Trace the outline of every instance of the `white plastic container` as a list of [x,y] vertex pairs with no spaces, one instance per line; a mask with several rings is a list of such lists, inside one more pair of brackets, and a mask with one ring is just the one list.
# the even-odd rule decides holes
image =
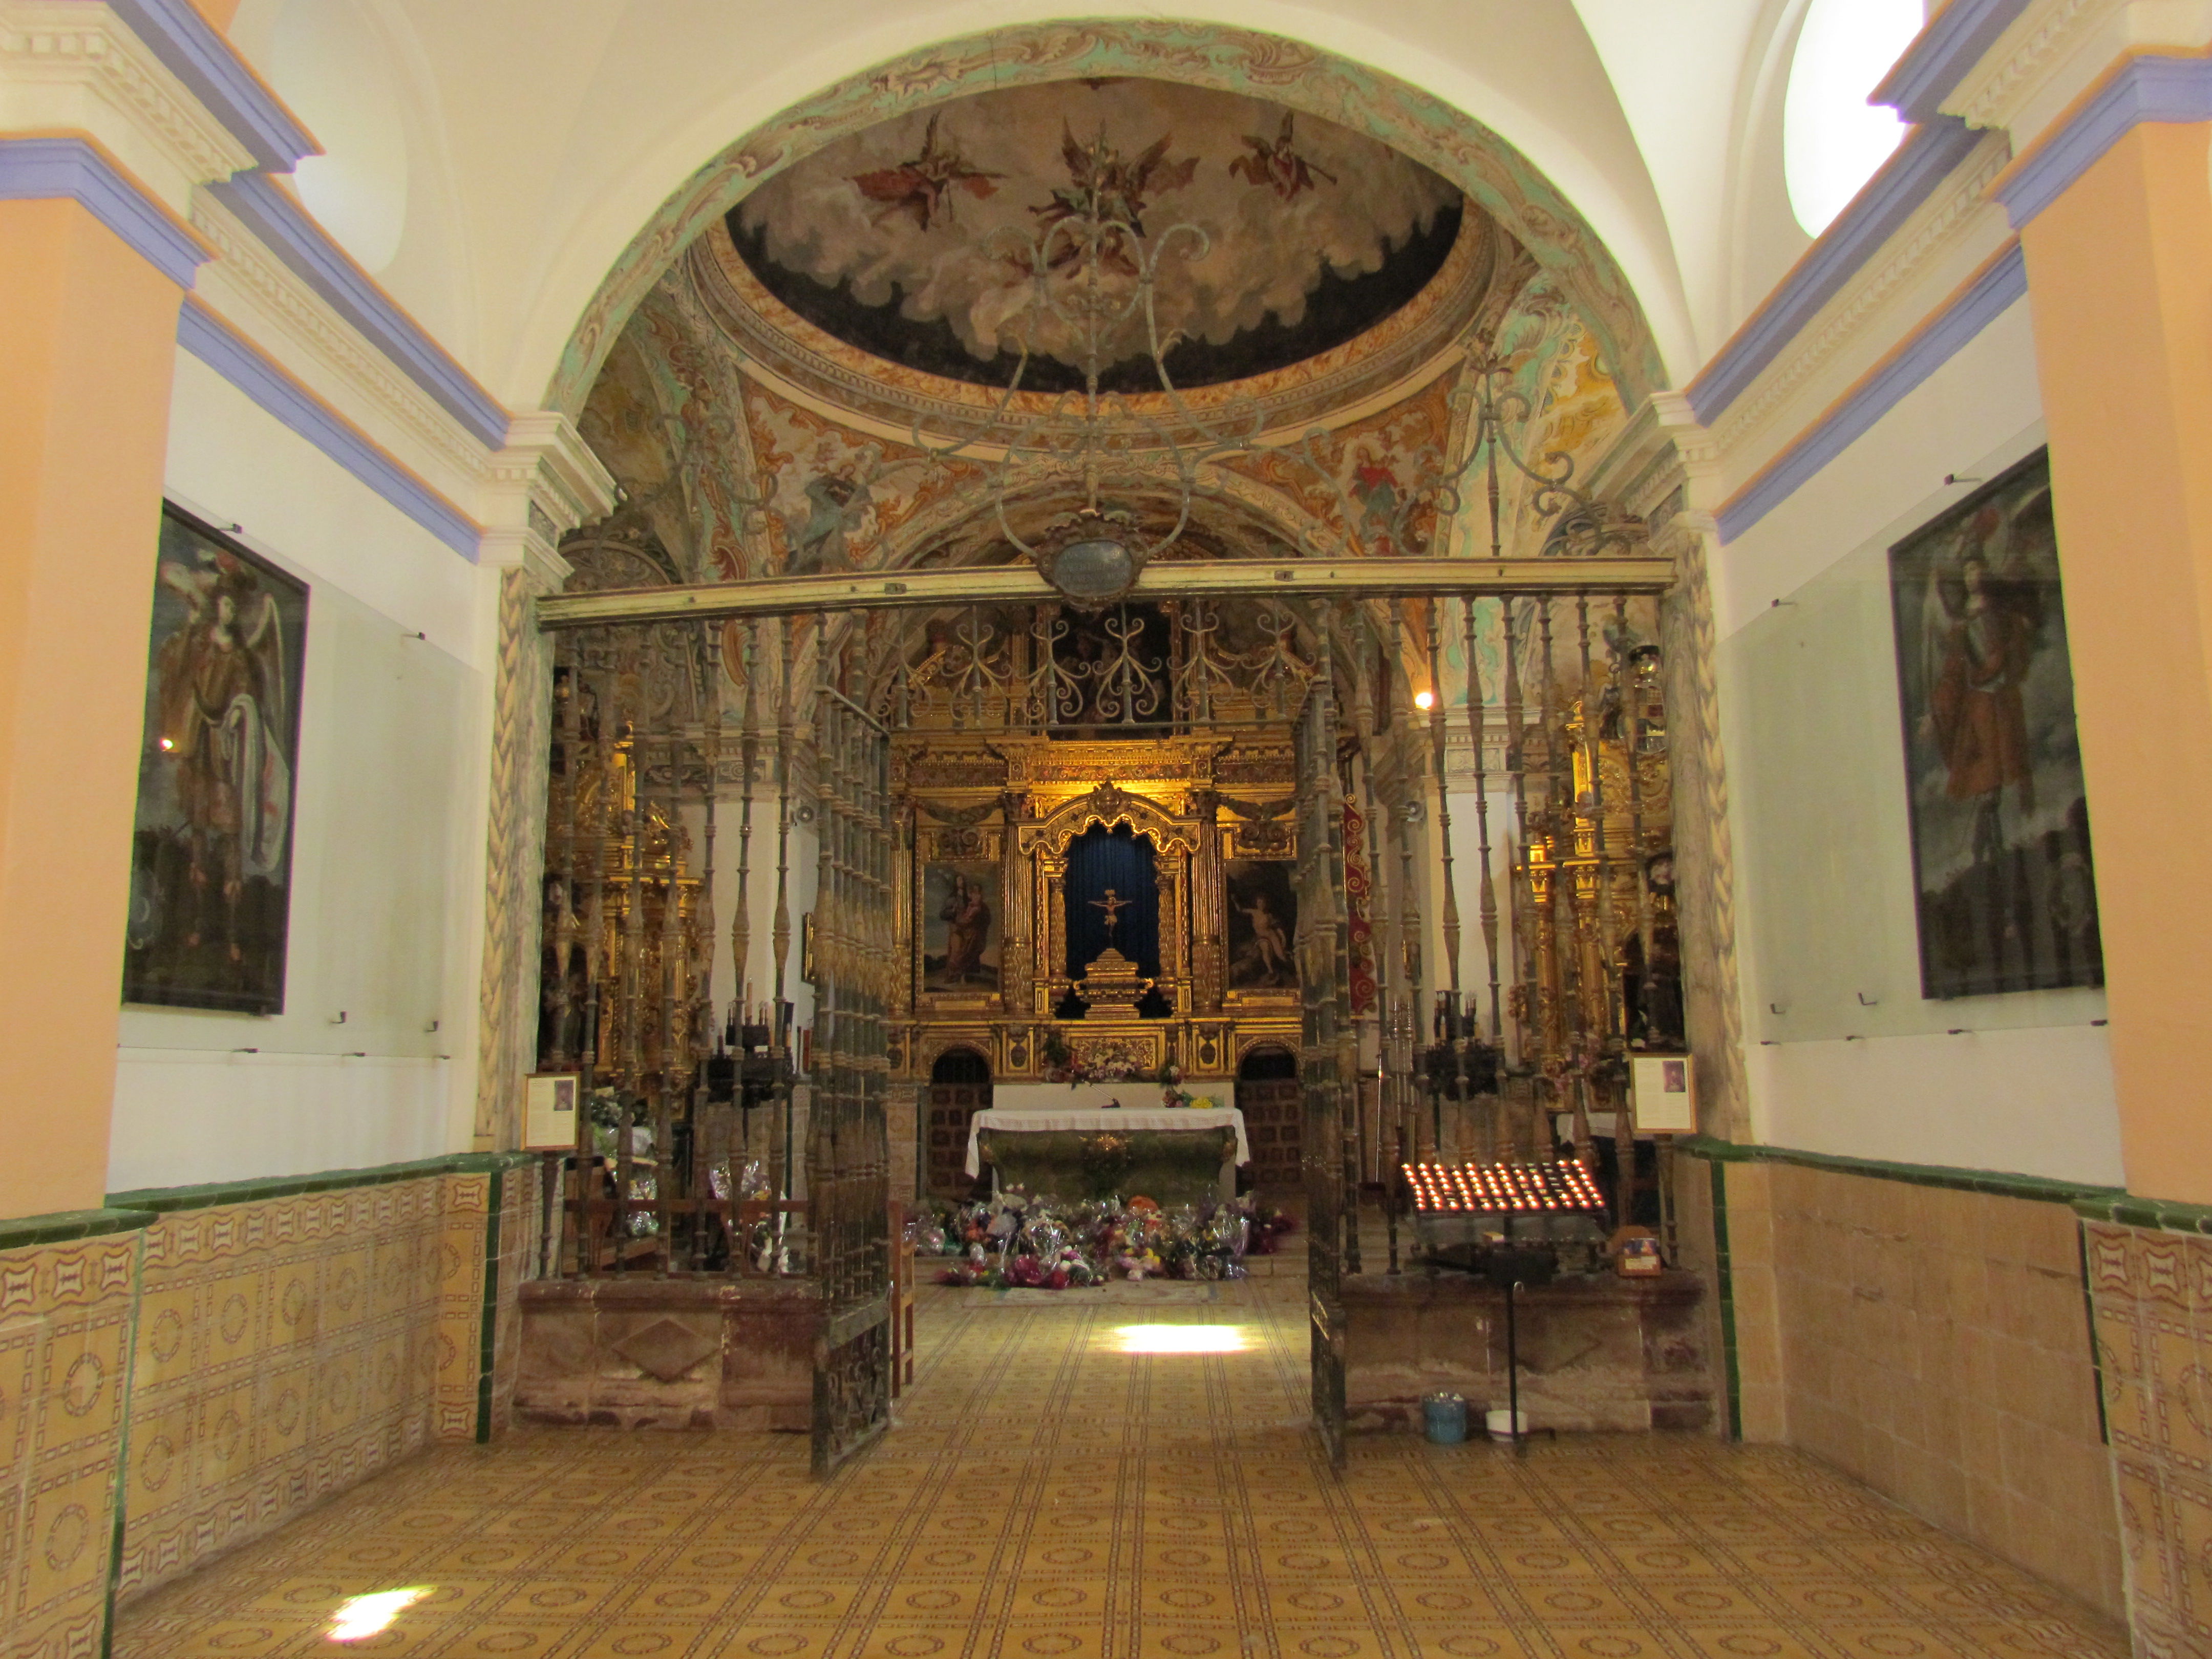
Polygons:
[[[1486,1413],[1486,1431],[1493,1440],[1510,1441],[1514,1437],[1513,1415],[1508,1409],[1492,1409]],[[1528,1414],[1524,1411],[1518,1414],[1518,1433],[1524,1437],[1530,1432]]]

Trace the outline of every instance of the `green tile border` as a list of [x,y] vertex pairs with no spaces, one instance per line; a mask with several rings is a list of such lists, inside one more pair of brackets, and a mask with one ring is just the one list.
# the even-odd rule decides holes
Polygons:
[[1773,1162],[1902,1182],[2075,1206],[2144,1202],[2130,1199],[2122,1188],[2066,1182],[2022,1174],[1948,1166],[1924,1165],[1823,1153],[1759,1144],[1728,1142],[1711,1136],[1685,1136],[1674,1143],[1680,1152],[1719,1163]]
[[489,1443],[494,1437],[492,1422],[502,1215],[507,1172],[538,1162],[537,1155],[519,1152],[498,1156],[503,1160],[490,1170],[487,1188],[487,1218],[484,1233],[484,1286],[480,1320],[479,1364],[475,1439],[477,1443]]
[[329,1170],[298,1176],[283,1176],[181,1187],[140,1189],[108,1194],[111,1206],[163,1213],[269,1200],[290,1196],[386,1184],[453,1174],[497,1173],[519,1158],[527,1160],[529,1154],[471,1152],[361,1169]]
[[[123,1356],[116,1437],[116,1456],[109,1551],[99,1652],[100,1659],[112,1659],[120,1574],[128,1519],[128,1493],[139,1325],[142,1311],[147,1235],[143,1224],[137,1231],[128,1310],[123,1340]],[[153,1218],[150,1212],[139,1212],[149,1224]]]
[[1678,1152],[1715,1163],[1771,1162],[1926,1186],[2069,1205],[2084,1219],[2168,1231],[2212,1237],[2212,1206],[2140,1196],[2112,1186],[2073,1182],[2021,1174],[1949,1166],[1933,1166],[1848,1157],[1753,1143],[1735,1143],[1705,1135],[1684,1136],[1674,1143]]
[[1717,1299],[1721,1322],[1726,1384],[1728,1437],[1732,1443],[1742,1440],[1741,1391],[1731,1259],[1728,1230],[1725,1162],[1716,1158],[1710,1164]]
[[143,1229],[151,1224],[155,1216],[144,1206],[117,1207],[64,1212],[0,1221],[0,1251],[79,1240]]

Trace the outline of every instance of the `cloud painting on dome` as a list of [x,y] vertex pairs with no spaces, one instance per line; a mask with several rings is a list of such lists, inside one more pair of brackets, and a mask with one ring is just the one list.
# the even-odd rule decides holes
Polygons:
[[[1187,388],[1264,374],[1352,340],[1413,300],[1443,265],[1461,230],[1463,199],[1443,178],[1374,139],[1261,100],[1165,82],[1114,78],[985,92],[891,120],[830,144],[755,190],[729,215],[728,231],[746,265],[775,297],[816,327],[890,362],[958,380],[1004,386],[1026,341],[1035,353],[1023,384],[1042,392],[1080,386],[1084,349],[1077,331],[1060,319],[1031,315],[1039,260],[1051,281],[1086,281],[1066,225],[1093,212],[1135,233],[1107,235],[1103,277],[1119,298],[1135,295],[1144,259],[1155,259],[1155,311],[1170,374]],[[1140,311],[1125,320],[1108,351],[1107,390],[1157,391]]]

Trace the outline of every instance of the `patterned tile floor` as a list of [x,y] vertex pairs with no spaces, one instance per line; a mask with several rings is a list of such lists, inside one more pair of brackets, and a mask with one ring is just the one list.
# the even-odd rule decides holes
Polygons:
[[[114,1651],[124,1659],[330,1653],[331,1616],[344,1597],[410,1586],[428,1593],[360,1650],[392,1655],[703,1656],[1541,1656],[1545,1659],[2029,1659],[2036,1655],[2122,1659],[2124,1638],[2069,1601],[1796,1454],[1683,1437],[1584,1438],[1529,1448],[1434,1448],[1408,1437],[1358,1441],[1340,1484],[1319,1462],[1306,1429],[1302,1286],[1262,1280],[1238,1285],[1131,1287],[1111,1297],[925,1291],[921,1375],[890,1437],[833,1482],[812,1485],[799,1438],[538,1431],[426,1455],[124,1610]],[[1241,1352],[1127,1354],[1119,1330],[1128,1324],[1235,1327]]]

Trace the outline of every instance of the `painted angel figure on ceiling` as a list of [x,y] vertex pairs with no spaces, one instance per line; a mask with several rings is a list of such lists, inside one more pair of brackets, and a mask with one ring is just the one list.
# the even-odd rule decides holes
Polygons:
[[1230,173],[1255,185],[1271,189],[1286,203],[1303,191],[1316,188],[1316,178],[1334,185],[1339,182],[1336,177],[1294,149],[1294,114],[1285,112],[1279,136],[1272,140],[1261,136],[1247,134],[1243,140],[1251,153],[1232,158],[1228,164]]
[[[1198,156],[1167,159],[1173,135],[1167,132],[1133,159],[1127,159],[1109,142],[1103,129],[1086,145],[1074,139],[1071,129],[1063,122],[1062,155],[1071,180],[1068,188],[1053,190],[1049,204],[1032,209],[1049,236],[1051,228],[1072,221],[1113,226],[1102,240],[1102,256],[1108,264],[1125,275],[1136,275],[1136,265],[1122,245],[1127,232],[1141,238],[1146,234],[1141,216],[1160,197],[1190,185],[1196,173]],[[1081,259],[1085,252],[1082,238],[1072,237],[1055,244],[1048,263],[1056,269]]]
[[1000,174],[975,168],[953,140],[939,145],[939,116],[933,113],[928,120],[921,149],[914,157],[896,166],[852,175],[851,181],[869,201],[882,204],[874,216],[878,223],[902,214],[912,219],[920,230],[927,232],[937,218],[953,221],[956,189],[980,200],[995,193]]

